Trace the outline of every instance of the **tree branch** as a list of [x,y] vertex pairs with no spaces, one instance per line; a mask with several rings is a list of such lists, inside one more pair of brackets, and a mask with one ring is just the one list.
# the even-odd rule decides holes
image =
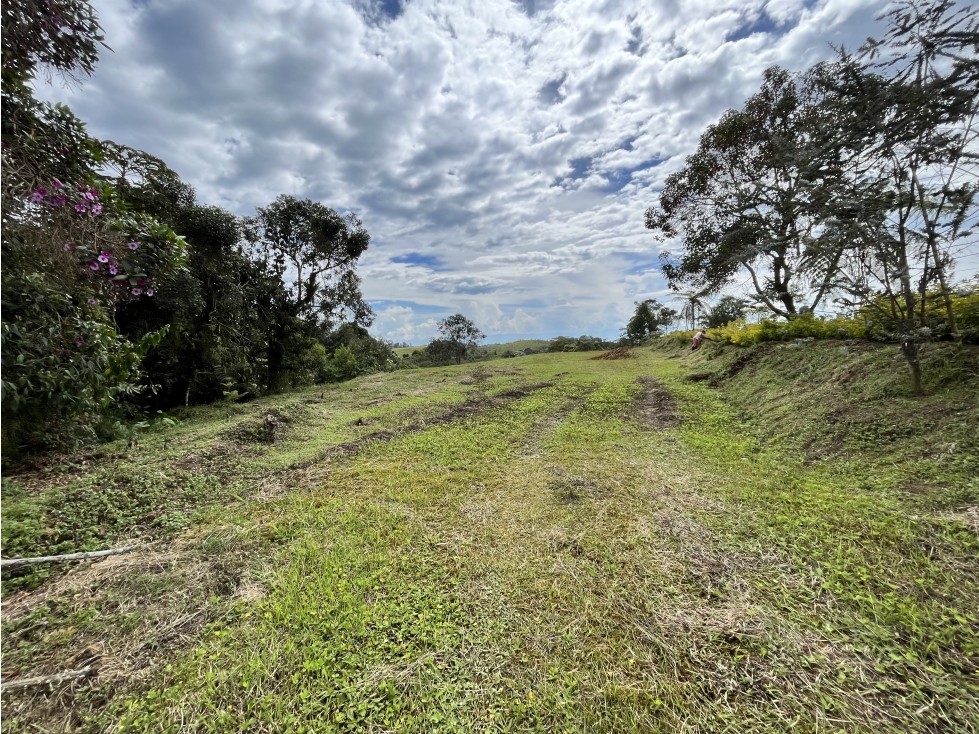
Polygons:
[[117,548],[100,551],[76,553],[62,555],[37,557],[6,559],[0,560],[0,567],[7,569],[46,563],[94,559],[114,555],[127,553],[135,550],[140,546],[126,546]]
[[91,666],[86,666],[78,670],[66,671],[57,674],[38,676],[30,678],[17,679],[0,684],[0,691],[6,692],[19,689],[50,684],[56,684],[86,677],[95,673],[95,669]]

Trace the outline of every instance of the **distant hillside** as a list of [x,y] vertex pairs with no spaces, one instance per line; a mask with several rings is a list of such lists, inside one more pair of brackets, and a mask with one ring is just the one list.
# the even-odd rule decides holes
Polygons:
[[[537,350],[549,344],[548,340],[538,339],[526,339],[503,343],[497,343],[481,345],[479,349],[487,351],[491,355],[501,355],[506,351],[521,351],[531,348]],[[424,349],[425,345],[416,346],[401,348],[395,348],[395,352],[402,356],[409,355],[415,351]]]

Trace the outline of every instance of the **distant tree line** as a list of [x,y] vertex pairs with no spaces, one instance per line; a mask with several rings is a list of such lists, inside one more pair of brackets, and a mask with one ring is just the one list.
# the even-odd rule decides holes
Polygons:
[[684,168],[668,177],[657,204],[646,212],[646,226],[680,249],[662,254],[662,270],[672,288],[700,298],[716,294],[743,277],[751,283],[751,300],[777,318],[792,319],[832,304],[873,320],[879,332],[899,343],[911,370],[913,390],[920,393],[919,346],[936,336],[957,340],[978,337],[958,323],[954,306],[954,260],[975,244],[977,177],[977,93],[979,78],[979,9],[945,0],[903,0],[881,17],[888,25],[882,40],[870,40],[854,54],[841,48],[836,59],[796,74],[774,67],[767,71],[760,91],[706,129]]
[[391,345],[373,338],[366,329],[374,316],[362,296],[355,266],[371,239],[359,220],[316,202],[283,195],[245,219],[199,201],[194,191],[158,158],[115,142],[94,139],[67,107],[38,101],[29,85],[40,74],[56,73],[74,81],[91,74],[104,40],[95,12],[86,0],[47,0],[4,4],[2,48],[2,412],[3,449],[6,455],[29,448],[68,447],[125,432],[127,420],[144,413],[231,397],[244,398],[311,382],[341,380],[398,364]]

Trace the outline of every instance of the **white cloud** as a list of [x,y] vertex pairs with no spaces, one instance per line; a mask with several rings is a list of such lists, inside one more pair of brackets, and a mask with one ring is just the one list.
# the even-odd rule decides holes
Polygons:
[[[245,215],[284,192],[358,212],[373,238],[361,268],[367,298],[404,304],[379,309],[375,332],[398,341],[422,341],[434,333],[433,314],[415,303],[470,313],[487,334],[617,333],[637,298],[663,293],[663,282],[652,269],[658,245],[643,227],[643,211],[655,201],[656,189],[696,146],[702,128],[757,89],[764,69],[774,63],[799,70],[832,54],[829,42],[854,46],[875,31],[874,20],[885,0],[722,0],[706,3],[689,0],[572,0],[549,2],[407,0],[397,18],[386,17],[375,0],[210,0],[96,0],[109,45],[96,74],[80,91],[53,89],[46,93],[68,102],[96,134],[157,154],[197,188],[200,198]],[[646,271],[634,272],[638,258]]]

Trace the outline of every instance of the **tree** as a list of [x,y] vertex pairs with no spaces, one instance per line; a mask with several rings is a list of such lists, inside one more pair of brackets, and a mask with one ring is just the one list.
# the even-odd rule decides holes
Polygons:
[[687,158],[685,168],[667,178],[658,206],[646,210],[646,227],[659,233],[661,240],[679,239],[682,250],[678,260],[668,252],[661,254],[663,272],[673,290],[690,285],[701,296],[713,294],[732,281],[739,272],[746,269],[754,287],[754,297],[779,316],[788,317],[817,308],[830,286],[826,276],[839,256],[839,246],[823,237],[819,205],[827,198],[828,162],[823,151],[813,148],[813,132],[821,122],[815,118],[821,86],[817,83],[822,67],[805,76],[793,75],[774,66],[766,71],[762,89],[748,100],[742,110],[729,110],[702,135],[697,151]]
[[627,324],[624,330],[626,338],[631,344],[639,344],[651,337],[660,335],[662,329],[668,328],[677,318],[677,311],[660,304],[654,299],[648,299],[636,303],[636,309],[634,315]]
[[683,320],[689,329],[695,329],[703,319],[704,314],[708,314],[711,309],[709,304],[701,293],[690,291],[680,293],[683,299],[683,304],[677,316],[678,318]]
[[442,338],[433,339],[427,349],[430,353],[446,359],[452,359],[459,365],[467,354],[474,350],[485,336],[475,325],[472,321],[461,314],[456,314],[437,322],[437,328]]
[[39,68],[46,70],[52,69],[74,81],[76,74],[91,76],[98,58],[99,46],[105,47],[102,30],[92,4],[84,0],[19,0],[3,4],[2,65],[4,74],[22,77],[32,75]]
[[[834,287],[843,294],[839,300],[870,318],[879,333],[898,342],[910,368],[913,393],[921,394],[920,345],[942,331],[960,339],[949,280],[955,243],[970,236],[970,219],[974,225],[977,181],[975,141],[979,68],[975,53],[979,48],[979,11],[968,8],[956,11],[948,0],[910,0],[881,17],[891,24],[882,41],[869,41],[856,59],[842,52],[837,75],[827,79],[827,116],[840,148],[851,162],[844,177],[845,191],[831,203],[835,225],[851,242],[835,275]],[[944,323],[935,319],[934,300],[944,303]]]
[[722,297],[719,301],[708,313],[704,323],[707,328],[715,328],[723,326],[731,322],[744,318],[748,304],[745,300],[728,295]]
[[949,245],[971,233],[965,225],[979,188],[975,179],[979,74],[979,9],[971,6],[956,10],[953,0],[906,0],[881,17],[889,21],[889,29],[881,41],[870,40],[862,50],[863,57],[877,60],[875,67],[893,74],[888,87],[890,102],[886,113],[884,143],[888,151],[904,165],[917,209],[918,229],[942,292],[951,334],[958,338],[947,270],[951,264]]
[[289,355],[311,347],[314,330],[323,322],[330,325],[346,321],[367,326],[372,322],[374,314],[360,293],[360,280],[355,271],[357,261],[369,244],[369,235],[354,214],[343,215],[317,202],[283,195],[264,208],[259,208],[255,217],[246,220],[245,232],[253,253],[267,269],[270,278],[283,280],[284,286],[279,292],[268,292],[261,305],[266,326],[266,359],[269,387],[274,390],[282,388]]

